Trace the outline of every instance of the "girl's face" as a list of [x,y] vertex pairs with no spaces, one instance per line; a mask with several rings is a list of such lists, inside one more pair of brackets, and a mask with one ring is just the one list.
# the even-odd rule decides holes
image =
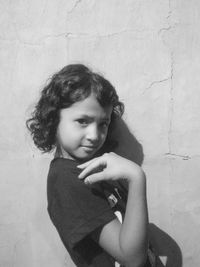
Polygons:
[[107,135],[109,123],[110,123],[112,110],[112,106],[104,107],[101,106],[94,95],[92,94],[83,100],[75,103],[68,108],[62,109],[60,112],[60,120],[57,131],[57,141],[60,146],[62,153],[65,158],[77,159],[82,161],[87,160],[91,158],[97,153],[104,143]]

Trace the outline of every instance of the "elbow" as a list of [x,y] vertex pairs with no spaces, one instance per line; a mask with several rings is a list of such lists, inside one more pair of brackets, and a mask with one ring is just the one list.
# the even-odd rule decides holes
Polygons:
[[145,239],[141,244],[137,244],[140,242],[135,242],[137,243],[133,246],[130,246],[129,243],[126,242],[120,243],[121,255],[123,255],[122,257],[124,260],[124,266],[127,267],[144,267],[147,261],[148,255],[148,239]]
[[125,267],[144,267],[147,260],[147,253],[138,253],[138,255],[124,255],[124,259],[125,259],[123,263]]

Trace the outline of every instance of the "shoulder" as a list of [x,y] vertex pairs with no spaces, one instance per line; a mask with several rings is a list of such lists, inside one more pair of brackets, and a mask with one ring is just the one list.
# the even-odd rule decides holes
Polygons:
[[58,177],[62,177],[67,175],[68,176],[75,176],[77,177],[79,175],[80,171],[77,167],[78,163],[75,161],[69,159],[63,158],[56,158],[51,161],[49,170],[48,177],[54,176]]
[[78,179],[78,175],[80,174],[81,170],[77,168],[78,162],[75,161],[70,159],[62,158],[56,158],[51,161],[48,176],[48,184],[53,184],[55,189],[56,188],[62,188],[66,190],[69,190],[75,187],[77,187],[77,189],[81,187],[83,187],[84,182],[82,180]]
[[79,172],[79,169],[77,167],[78,163],[76,161],[69,159],[65,158],[61,158],[57,157],[58,158],[55,158],[51,161],[50,166],[50,170],[52,169],[56,169],[57,172],[62,171],[72,171],[77,170],[75,171]]
[[83,186],[81,182],[78,178],[80,171],[77,167],[78,163],[74,161],[62,158],[56,158],[51,161],[48,175],[47,180],[47,189],[48,199],[53,198],[51,197],[59,194],[59,195],[63,196],[67,193],[74,191],[80,190]]

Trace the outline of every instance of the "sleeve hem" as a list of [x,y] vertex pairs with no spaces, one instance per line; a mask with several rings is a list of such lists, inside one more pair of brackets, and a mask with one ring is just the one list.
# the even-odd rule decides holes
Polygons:
[[89,234],[93,232],[96,229],[100,227],[105,225],[115,219],[116,219],[116,215],[109,210],[104,210],[99,216],[92,218],[77,227],[74,228],[72,232],[68,235],[68,243],[71,248],[72,248],[80,241]]

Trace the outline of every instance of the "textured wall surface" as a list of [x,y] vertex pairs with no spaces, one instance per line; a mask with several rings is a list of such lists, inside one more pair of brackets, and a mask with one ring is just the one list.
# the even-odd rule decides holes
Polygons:
[[10,0],[0,0],[0,90],[1,94],[0,115],[1,130],[0,135],[0,162],[1,166],[0,193],[0,267],[52,267],[73,266],[46,212],[46,176],[51,155],[42,155],[35,149],[25,128],[25,120],[38,96],[38,92],[49,76],[68,63],[83,62],[102,72],[115,86],[126,106],[124,119],[131,132],[142,146],[144,153],[143,166],[148,178],[148,201],[152,235],[163,265],[170,267],[200,267],[200,200],[199,196],[200,188],[199,176],[200,172],[200,107],[200,30],[200,0],[126,0],[100,0],[49,0]]

